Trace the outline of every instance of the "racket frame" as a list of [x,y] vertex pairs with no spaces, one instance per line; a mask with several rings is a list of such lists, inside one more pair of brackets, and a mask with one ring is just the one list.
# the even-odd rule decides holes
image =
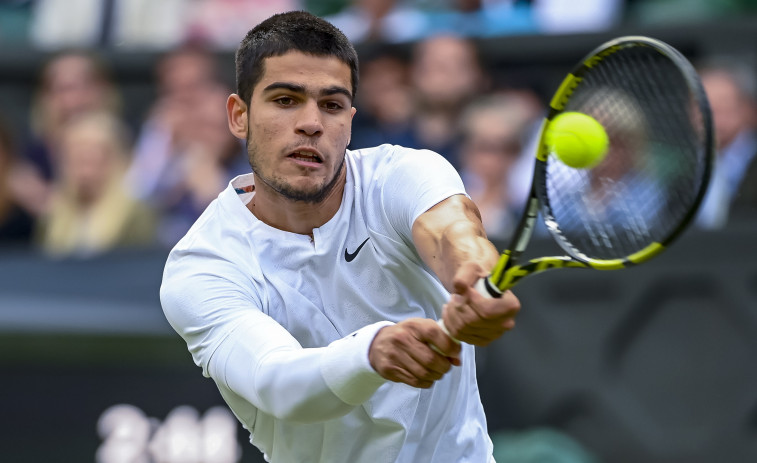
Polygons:
[[[624,36],[605,42],[590,52],[568,73],[551,99],[548,112],[541,125],[536,152],[533,177],[528,200],[519,224],[508,248],[504,251],[489,277],[479,282],[478,290],[497,298],[528,275],[556,268],[590,268],[600,270],[615,270],[642,263],[658,255],[682,234],[694,218],[704,197],[713,170],[715,147],[710,107],[704,90],[693,66],[678,50],[659,40],[643,36]],[[691,206],[680,222],[668,235],[658,242],[653,242],[635,253],[620,259],[602,259],[590,258],[573,246],[562,234],[551,211],[549,200],[545,193],[547,162],[550,150],[545,140],[545,131],[551,121],[564,110],[568,101],[586,73],[607,57],[625,48],[638,46],[650,47],[672,61],[680,71],[696,101],[703,120],[705,159],[702,176],[702,186],[697,193]],[[535,229],[539,211],[549,232],[566,255],[534,258],[522,264],[517,263],[528,245]]]

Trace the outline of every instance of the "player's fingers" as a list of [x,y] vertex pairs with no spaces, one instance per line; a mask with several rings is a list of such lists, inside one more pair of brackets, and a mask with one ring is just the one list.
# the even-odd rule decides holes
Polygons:
[[496,323],[513,318],[519,313],[521,306],[519,301],[515,295],[510,291],[505,291],[501,298],[490,298],[480,294],[475,291],[471,291],[468,296],[467,301],[467,306],[482,320]]
[[417,349],[413,349],[408,351],[419,363],[429,369],[442,374],[446,373],[454,364],[458,366],[461,364],[459,359],[461,348],[460,344],[451,338],[442,328],[439,323],[429,319],[425,319],[417,325],[415,332],[420,343]]
[[[444,334],[436,321],[428,319],[409,319],[392,326],[386,327],[379,330],[369,352],[369,358],[374,369],[385,378],[409,384],[416,387],[428,387],[428,382],[433,382],[441,378],[451,367],[451,361],[459,364],[459,360],[450,359],[446,356],[458,356],[460,347]],[[432,342],[439,345],[444,352],[441,356],[430,348]]]
[[458,310],[458,316],[461,321],[462,326],[460,330],[469,335],[477,334],[480,335],[498,337],[515,326],[515,319],[520,309],[519,300],[511,295],[503,295],[503,299],[491,299],[476,295],[471,298],[470,302]]
[[484,334],[486,333],[478,334],[466,335],[466,343],[476,346],[481,347],[486,347],[501,336],[501,332],[494,334]]
[[479,346],[488,344],[515,326],[515,318],[520,309],[520,303],[512,293],[505,293],[502,299],[491,299],[471,292],[469,301],[463,302],[465,299],[458,295],[453,295],[450,300],[444,307],[444,320],[450,334],[461,341]]
[[[427,345],[423,344],[422,346],[403,353],[400,358],[400,362],[399,367],[408,373],[418,382],[424,382],[428,381],[433,382],[441,378],[450,368],[449,362],[443,357],[437,354]],[[445,369],[444,363],[447,365]]]
[[406,349],[391,348],[380,354],[378,359],[376,359],[374,368],[383,377],[392,381],[405,383],[415,387],[420,387],[421,384],[438,379],[436,374],[430,372],[413,359]]
[[448,333],[448,328],[446,332],[438,323],[435,323],[424,335],[422,339],[427,343],[435,348],[436,353],[448,358],[454,358],[459,359],[461,348],[460,343],[451,337],[451,333]]
[[428,388],[432,386],[434,381],[425,379],[421,379],[417,377],[411,372],[404,368],[400,367],[395,367],[387,374],[386,378],[394,382],[404,383],[413,387],[424,388]]
[[459,333],[463,326],[465,326],[465,315],[464,317],[465,305],[462,296],[455,294],[453,294],[449,302],[446,303],[442,308],[442,317],[444,325],[450,336],[455,339],[461,340]]
[[[427,370],[431,374],[430,378],[435,380],[439,379],[448,372],[452,365],[452,359],[453,357],[442,352],[440,348],[436,348],[441,352],[437,352],[429,343],[423,349],[419,349],[409,352],[410,356],[421,366]],[[439,375],[435,377],[432,375]]]
[[469,323],[464,325],[462,329],[458,331],[457,335],[461,341],[476,345],[481,345],[484,338],[490,342],[499,337],[506,332],[514,328],[515,324],[514,318],[505,318],[507,319],[489,320],[484,320],[478,319]]
[[478,263],[472,262],[466,262],[458,268],[453,278],[453,283],[454,293],[465,296],[471,287],[472,289],[479,279],[487,275],[486,271]]

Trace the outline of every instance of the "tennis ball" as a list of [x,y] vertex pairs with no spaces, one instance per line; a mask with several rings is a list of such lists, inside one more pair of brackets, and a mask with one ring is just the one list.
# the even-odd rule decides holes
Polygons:
[[561,161],[570,167],[578,169],[587,169],[595,167],[603,160],[607,152],[609,141],[608,136],[601,124],[592,117],[582,113],[574,112],[567,112],[559,115],[550,121],[545,134],[547,143],[550,149],[557,157]]

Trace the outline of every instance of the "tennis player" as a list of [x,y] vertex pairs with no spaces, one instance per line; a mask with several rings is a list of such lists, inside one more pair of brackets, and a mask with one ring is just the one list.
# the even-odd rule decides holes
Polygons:
[[[225,401],[251,435],[251,441],[271,462],[435,462],[491,462],[493,452],[476,383],[474,345],[486,345],[513,327],[520,302],[509,292],[501,299],[485,298],[472,287],[496,263],[498,251],[486,238],[476,206],[466,196],[460,177],[447,161],[434,152],[387,145],[348,151],[358,78],[358,56],[344,35],[329,23],[302,11],[275,15],[249,31],[236,55],[237,91],[226,101],[231,133],[246,141],[252,173],[233,179],[168,256],[160,295],[166,318],[187,343],[196,364],[215,381]],[[436,322],[441,317],[458,344]]]

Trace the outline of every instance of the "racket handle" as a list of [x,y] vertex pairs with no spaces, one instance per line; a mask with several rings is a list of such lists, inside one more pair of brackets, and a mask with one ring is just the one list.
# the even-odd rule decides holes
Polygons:
[[455,342],[459,344],[462,342],[458,340],[452,336],[451,335],[445,325],[443,319],[438,319],[438,323],[442,331],[451,339]]
[[499,298],[504,294],[497,287],[490,282],[489,278],[481,278],[475,283],[474,287],[477,291],[485,297],[495,298]]
[[[449,332],[444,323],[443,319],[439,319],[437,322],[442,331],[451,339],[458,344],[462,342],[451,336]],[[439,354],[444,356],[445,355],[438,347],[433,344],[429,344],[432,350],[433,350]]]

